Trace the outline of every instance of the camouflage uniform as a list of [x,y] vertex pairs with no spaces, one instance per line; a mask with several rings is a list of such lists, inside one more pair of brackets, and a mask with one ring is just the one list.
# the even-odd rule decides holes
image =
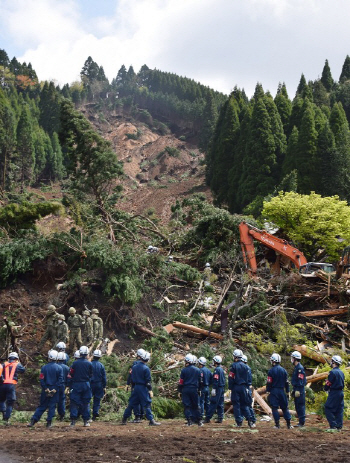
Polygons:
[[51,341],[53,348],[56,344],[56,334],[57,318],[58,314],[56,312],[56,307],[52,305],[50,305],[47,312],[46,319],[47,321],[46,326],[46,330],[38,345],[38,350],[40,351],[48,339]]
[[[68,330],[68,326],[66,322],[65,321],[65,317],[62,313],[58,315],[58,320],[56,328],[56,342],[63,342],[67,344],[69,339]],[[62,320],[61,324],[60,320]]]
[[80,314],[76,314],[76,309],[72,307],[68,310],[70,315],[67,320],[67,324],[69,328],[69,348],[70,352],[74,352],[74,344],[76,343],[78,350],[82,345],[81,328],[83,324],[83,319]]
[[83,345],[90,347],[92,345],[94,336],[93,321],[91,317],[88,315],[90,315],[89,311],[85,310],[83,313],[84,318],[83,323],[84,323],[82,327],[82,341]]
[[94,348],[95,348],[103,338],[103,321],[97,314],[99,313],[98,309],[93,309],[92,312],[91,318],[93,322],[93,328]]

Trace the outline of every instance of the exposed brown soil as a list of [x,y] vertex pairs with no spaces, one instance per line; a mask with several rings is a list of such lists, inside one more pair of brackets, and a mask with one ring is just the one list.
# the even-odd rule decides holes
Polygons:
[[342,432],[334,434],[324,432],[327,427],[326,422],[320,423],[313,417],[309,419],[307,426],[302,430],[287,430],[282,422],[282,429],[275,431],[271,423],[259,422],[256,430],[250,430],[246,427],[241,429],[235,428],[231,417],[222,424],[211,423],[200,428],[194,426],[187,428],[181,420],[166,421],[159,427],[149,427],[147,423],[143,424],[122,426],[118,423],[93,422],[90,428],[84,428],[80,422],[73,430],[68,423],[59,423],[49,430],[45,429],[45,423],[38,423],[34,429],[27,428],[25,424],[16,424],[8,428],[1,426],[0,431],[0,447],[2,451],[14,457],[15,461],[66,462],[184,462],[192,463],[209,462],[221,462],[288,463],[293,462],[322,461],[341,463],[350,461],[349,439],[350,435],[350,425],[348,421]]

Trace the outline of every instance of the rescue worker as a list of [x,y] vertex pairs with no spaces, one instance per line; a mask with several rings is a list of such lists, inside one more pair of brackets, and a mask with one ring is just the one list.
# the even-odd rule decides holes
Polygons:
[[101,400],[104,396],[106,389],[107,381],[105,367],[100,361],[102,355],[101,350],[96,349],[93,353],[93,358],[91,363],[93,368],[93,373],[91,381],[91,385],[93,400],[93,413],[92,420],[95,421],[99,416],[99,412]]
[[[248,406],[249,416],[249,420],[251,423],[251,427],[254,428],[256,427],[256,417],[254,411],[252,407],[252,392],[253,388],[252,383],[252,375],[250,366],[248,364],[248,359],[246,355],[242,355],[242,362],[246,364],[248,368],[248,384],[249,402]],[[243,417],[243,412],[241,409],[241,414]]]
[[29,424],[26,426],[33,427],[38,422],[45,411],[48,410],[46,427],[51,429],[53,417],[54,418],[59,395],[59,391],[63,383],[63,371],[61,366],[56,363],[58,357],[58,353],[55,349],[48,352],[48,363],[41,368],[40,377],[40,383],[42,390],[40,398],[40,404],[37,408],[32,417]]
[[207,416],[210,404],[210,391],[209,386],[212,380],[212,372],[205,366],[207,362],[206,357],[200,357],[198,360],[198,364],[200,371],[201,376],[200,387],[200,405],[202,417],[205,411],[205,415]]
[[76,309],[74,307],[70,307],[68,313],[69,311],[69,316],[67,320],[67,324],[69,328],[69,351],[72,352],[74,351],[74,347],[76,343],[76,345],[79,350],[82,345],[81,328],[83,323],[83,319],[80,315],[76,313]]
[[95,344],[93,345],[97,345],[99,341],[103,340],[103,320],[98,316],[99,312],[98,309],[92,309],[91,314],[92,312],[91,318],[93,321],[93,336]]
[[[234,361],[230,369],[228,382],[229,382],[228,386],[231,391],[231,400],[233,407],[233,411],[237,427],[242,427],[243,418],[246,418],[248,422],[249,427],[253,427],[253,424],[250,420],[250,416],[248,408],[250,401],[250,399],[248,390],[249,374],[248,366],[242,361],[243,352],[239,349],[234,349],[233,356]],[[241,409],[243,413],[242,417]]]
[[65,359],[63,363],[65,363],[67,365],[69,360],[69,356],[66,352],[65,350],[66,348],[66,344],[62,341],[60,342],[58,342],[56,346],[56,350],[60,353],[64,353]]
[[211,284],[211,280],[212,270],[210,266],[210,263],[207,262],[203,271],[203,277],[204,285],[207,286]]
[[51,345],[54,346],[56,342],[56,335],[57,317],[58,315],[56,311],[56,307],[52,304],[48,306],[46,317],[46,330],[40,341],[38,345],[38,351],[40,352],[47,340],[51,341]]
[[0,410],[2,413],[5,424],[9,424],[9,420],[16,400],[16,385],[18,381],[18,374],[25,372],[25,368],[19,361],[19,355],[15,352],[11,352],[8,356],[8,361],[0,366],[2,383],[0,385]]
[[79,407],[81,407],[81,413],[84,423],[84,427],[90,426],[89,419],[90,421],[90,415],[89,404],[92,397],[91,387],[90,383],[93,375],[93,368],[91,362],[88,361],[87,357],[89,353],[89,350],[87,346],[81,346],[79,350],[80,358],[74,361],[70,369],[68,376],[68,381],[71,386],[70,395],[70,410],[71,426],[75,426],[79,411]]
[[184,413],[187,420],[187,425],[190,426],[193,424],[192,420],[198,424],[198,426],[203,426],[202,415],[199,403],[200,384],[201,378],[200,370],[195,365],[195,361],[196,357],[191,354],[187,354],[185,357],[185,367],[182,369],[178,385],[178,390],[184,406]]
[[62,368],[63,376],[63,382],[59,390],[57,409],[60,421],[64,420],[66,409],[66,394],[69,390],[68,385],[68,376],[70,369],[66,363],[66,353],[61,351],[62,352],[58,352],[57,364]]
[[291,383],[293,387],[292,394],[291,394],[294,399],[295,407],[298,417],[299,422],[295,427],[303,427],[305,424],[306,413],[305,408],[305,396],[306,376],[304,368],[301,362],[302,355],[298,351],[294,351],[291,355],[291,362],[294,366],[293,375],[292,373]]
[[[128,388],[130,385],[132,391],[134,387],[134,385],[132,382],[132,368],[137,362],[141,361],[141,359],[146,353],[147,352],[143,349],[141,348],[137,350],[137,358],[133,363],[132,367],[130,368],[127,380],[127,384]],[[140,403],[136,404],[136,402],[133,409],[134,416],[134,420],[131,422],[136,423],[140,423],[142,420],[144,416],[144,410]]]
[[90,316],[90,312],[88,310],[84,310],[82,314],[83,314],[82,336],[82,343],[87,346],[89,347],[92,345],[93,341],[94,334],[93,325],[93,321]]
[[56,333],[56,342],[58,343],[62,342],[66,344],[67,344],[69,339],[69,335],[68,333],[69,329],[67,324],[65,321],[65,316],[62,314],[58,314],[57,318]]
[[280,429],[280,417],[278,411],[279,406],[282,409],[283,415],[286,421],[288,429],[292,429],[291,422],[291,416],[288,407],[288,399],[287,395],[289,392],[289,385],[287,371],[280,365],[281,359],[280,355],[276,353],[273,353],[270,358],[272,368],[268,372],[266,389],[269,394],[269,401],[272,411],[275,423],[274,429]]
[[217,412],[217,423],[222,423],[224,415],[224,405],[225,379],[225,374],[223,369],[221,366],[222,360],[222,356],[216,355],[213,359],[215,369],[214,370],[211,382],[212,388],[211,392],[210,405],[208,412],[206,416],[205,423],[210,423],[210,421],[215,412]]
[[344,397],[344,383],[345,377],[343,371],[339,368],[342,363],[342,358],[338,355],[334,355],[331,360],[331,365],[332,369],[329,373],[324,389],[324,390],[328,392],[328,396],[325,405],[325,412],[331,431],[336,429],[341,430],[343,425]]
[[128,418],[131,416],[134,405],[140,403],[145,411],[146,417],[149,421],[149,425],[154,426],[160,425],[160,423],[155,421],[151,410],[151,406],[153,394],[151,382],[151,373],[147,363],[150,359],[150,355],[148,352],[144,352],[140,357],[141,361],[136,363],[132,368],[131,379],[134,386],[130,396],[128,405],[124,412],[122,424],[126,426]]

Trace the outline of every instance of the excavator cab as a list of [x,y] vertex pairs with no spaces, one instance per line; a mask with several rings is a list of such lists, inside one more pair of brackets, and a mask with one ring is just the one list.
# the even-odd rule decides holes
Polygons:
[[299,272],[302,276],[311,278],[316,276],[316,272],[321,270],[322,271],[328,274],[334,274],[335,272],[335,268],[332,264],[320,262],[309,262],[306,264],[301,266],[299,270]]

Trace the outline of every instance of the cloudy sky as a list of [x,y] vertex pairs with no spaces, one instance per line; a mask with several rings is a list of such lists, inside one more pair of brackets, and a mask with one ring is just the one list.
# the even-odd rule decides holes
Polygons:
[[11,59],[14,55],[21,62],[31,62],[40,80],[54,80],[61,85],[78,80],[81,69],[88,55],[102,67],[110,80],[115,77],[122,63],[128,68],[131,64],[137,72],[144,65],[191,78],[215,89],[228,93],[237,85],[251,95],[258,81],[275,96],[279,81],[286,83],[289,94],[293,98],[302,72],[308,81],[320,77],[326,59],[328,59],[334,79],[338,80],[345,57],[350,53],[350,0],[0,0],[0,47],[6,51]]

